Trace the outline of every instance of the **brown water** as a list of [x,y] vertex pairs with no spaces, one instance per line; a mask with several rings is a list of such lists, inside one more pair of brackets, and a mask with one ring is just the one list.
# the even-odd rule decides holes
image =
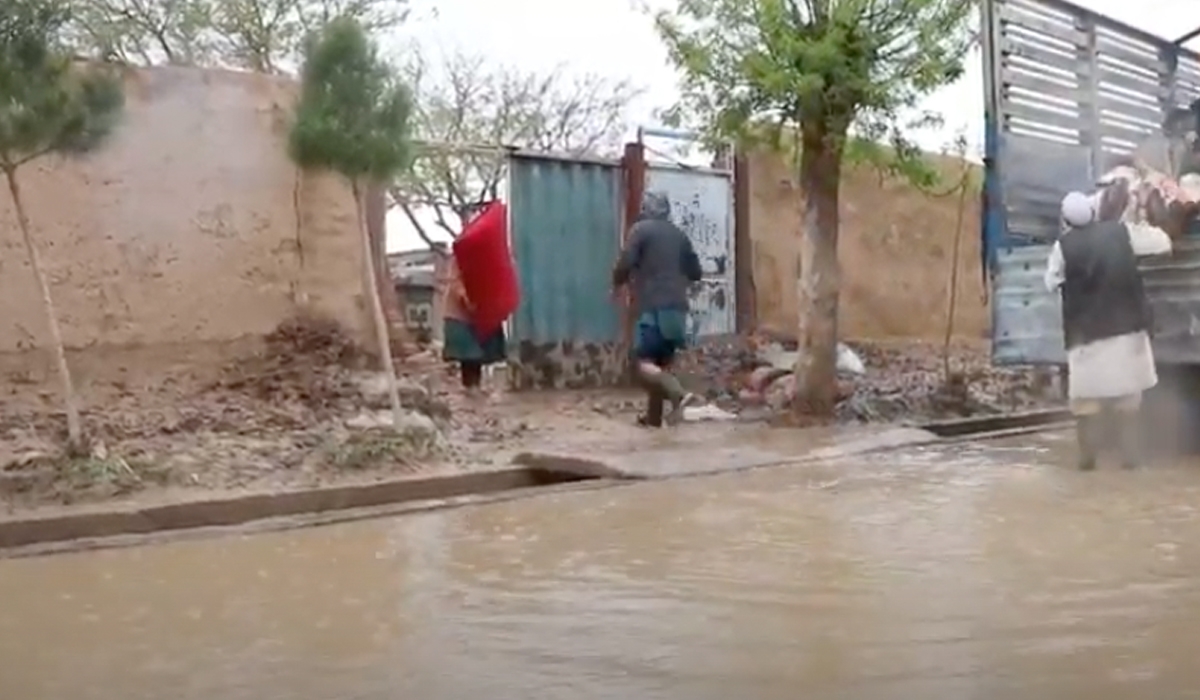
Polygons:
[[1115,470],[1082,475],[1070,469],[1063,435],[974,446],[960,445],[859,458],[852,463],[786,468],[570,494],[317,529],[0,562],[0,698],[27,700],[375,700],[558,700],[899,699],[1200,698],[1200,468],[1172,464],[1131,474]]

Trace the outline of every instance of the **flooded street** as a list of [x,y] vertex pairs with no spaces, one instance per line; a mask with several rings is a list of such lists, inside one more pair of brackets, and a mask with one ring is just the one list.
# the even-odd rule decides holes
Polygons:
[[586,491],[321,528],[0,562],[0,697],[27,700],[409,700],[589,700],[995,698],[1200,698],[1200,467],[1180,463],[1124,473],[1106,464],[1092,475],[1073,471],[1068,434],[1051,433],[996,441],[909,449],[807,465]]

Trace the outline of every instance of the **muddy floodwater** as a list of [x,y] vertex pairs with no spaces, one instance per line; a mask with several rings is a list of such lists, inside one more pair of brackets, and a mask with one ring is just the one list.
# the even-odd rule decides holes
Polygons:
[[1086,475],[1071,470],[1068,435],[1050,434],[995,442],[916,449],[794,467],[579,492],[329,527],[0,562],[0,697],[24,700],[686,700],[907,699],[1200,698],[1200,465],[1175,463],[1127,473],[1111,467]]

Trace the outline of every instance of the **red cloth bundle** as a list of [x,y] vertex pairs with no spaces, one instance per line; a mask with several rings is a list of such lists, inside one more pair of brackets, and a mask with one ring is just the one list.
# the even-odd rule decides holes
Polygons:
[[453,244],[452,249],[465,292],[473,307],[472,325],[479,338],[486,339],[502,326],[503,322],[516,311],[519,304],[519,282],[508,243],[507,208],[502,202],[491,202],[465,226],[461,234]]

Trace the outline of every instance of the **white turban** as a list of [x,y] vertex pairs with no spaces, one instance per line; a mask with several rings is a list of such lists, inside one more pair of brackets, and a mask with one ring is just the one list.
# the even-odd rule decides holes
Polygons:
[[1082,227],[1092,222],[1095,215],[1095,204],[1092,198],[1080,192],[1070,192],[1064,198],[1061,205],[1061,214],[1064,221],[1072,227]]

